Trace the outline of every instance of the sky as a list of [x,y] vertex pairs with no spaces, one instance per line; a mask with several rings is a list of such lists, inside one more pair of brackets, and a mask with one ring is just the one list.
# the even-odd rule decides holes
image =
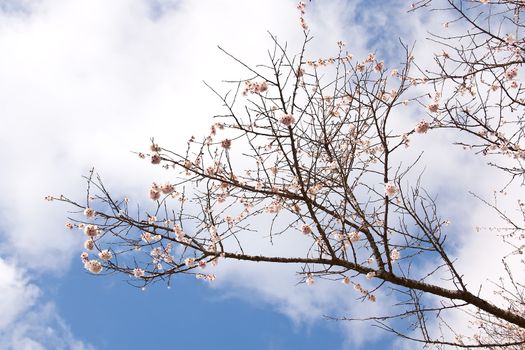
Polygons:
[[[363,324],[350,324],[325,320],[322,315],[365,314],[387,304],[365,305],[339,286],[321,282],[311,289],[299,284],[295,269],[265,265],[225,264],[217,271],[218,281],[212,285],[189,278],[176,279],[170,289],[160,283],[143,290],[130,286],[122,275],[91,276],[79,261],[82,237],[64,229],[68,207],[44,201],[46,194],[66,194],[74,199],[84,195],[84,175],[94,166],[114,192],[147,201],[145,188],[167,175],[141,162],[133,152],[145,150],[151,137],[174,149],[183,147],[189,136],[206,134],[212,117],[222,105],[204,85],[203,80],[219,88],[223,80],[243,78],[247,73],[217,49],[218,44],[249,64],[262,63],[271,44],[268,31],[297,48],[302,38],[295,1],[185,0],[0,0],[0,163],[0,296],[0,349],[140,349],[154,347],[165,349],[213,346],[219,349],[335,349],[400,348],[399,340]],[[330,0],[308,3],[307,19],[315,38],[310,47],[311,57],[325,57],[337,51],[336,41],[344,40],[355,56],[364,57],[372,51],[393,65],[399,63],[399,37],[416,44],[416,55],[424,62],[432,61],[431,46],[424,41],[426,28],[438,28],[444,19],[406,13],[408,1],[358,1]],[[494,188],[494,178],[487,175],[473,184],[467,179],[479,173],[482,165],[477,159],[462,153],[444,159],[438,154],[454,140],[431,135],[426,141],[413,140],[414,155],[424,149],[428,157],[425,167],[432,174],[428,187],[453,200],[445,209],[453,219],[469,213],[472,220],[458,225],[458,230],[471,230],[475,220],[483,221],[483,211],[466,199],[462,202],[451,194],[460,189]],[[483,277],[468,264],[488,247],[497,247],[498,241],[488,238],[466,246],[469,235],[457,240],[459,259],[475,283],[481,283],[487,275],[499,273],[487,261]],[[420,112],[409,107],[399,122],[417,122]],[[463,168],[462,177],[450,170]]]

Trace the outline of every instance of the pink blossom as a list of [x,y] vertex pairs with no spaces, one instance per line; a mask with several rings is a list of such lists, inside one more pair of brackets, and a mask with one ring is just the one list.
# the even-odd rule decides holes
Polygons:
[[415,129],[414,129],[416,133],[421,134],[423,134],[427,132],[429,128],[429,123],[427,122],[428,121],[422,120],[416,124]]
[[85,208],[84,212],[83,212],[86,217],[89,218],[93,218],[95,215],[95,211],[91,208]]
[[161,151],[161,149],[158,144],[152,143],[150,146],[150,150],[157,153]]
[[160,187],[162,188],[160,188],[163,194],[170,194],[174,192],[175,192],[175,186],[169,183],[165,183],[165,184]]
[[159,154],[158,153],[154,153],[151,157],[151,163],[154,164],[160,164],[161,160],[161,158]]
[[84,227],[84,232],[87,236],[92,237],[93,237],[97,236],[100,232],[97,226],[95,225],[89,224]]
[[223,139],[225,140],[221,141],[221,147],[226,150],[229,150],[231,147],[231,143],[232,143],[230,139]]
[[312,231],[310,226],[306,224],[303,224],[301,228],[302,233],[306,235],[309,235]]
[[145,274],[144,270],[139,268],[134,268],[133,271],[133,276],[136,278],[142,278]]
[[295,123],[295,119],[293,115],[289,114],[285,114],[280,118],[280,122],[284,125],[286,126],[290,126]]
[[184,238],[185,234],[180,226],[181,225],[175,224],[173,230],[175,233],[178,241]]
[[378,62],[374,65],[374,71],[379,72],[381,72],[383,70],[384,66],[384,62],[382,61]]
[[437,102],[432,102],[427,105],[427,110],[432,113],[434,113],[438,112],[439,107],[439,103]]
[[392,261],[396,261],[396,260],[400,259],[400,252],[396,249],[394,248],[390,253],[390,257]]
[[389,182],[385,184],[385,194],[390,197],[391,197],[395,196],[398,190],[394,183],[393,182]]
[[270,205],[265,208],[265,211],[272,214],[277,214],[282,209],[282,205],[279,200],[274,200]]
[[508,80],[510,80],[514,79],[517,75],[518,71],[516,67],[510,69],[505,72],[505,75]]
[[309,286],[313,285],[315,283],[313,275],[310,273],[308,273],[306,280],[306,284]]
[[[247,80],[249,81],[245,81],[245,88],[242,94],[245,96],[249,93],[260,93],[264,92],[268,90],[268,85],[266,81],[260,82],[254,82]],[[223,124],[219,125],[222,126],[222,125]]]
[[212,166],[208,166],[206,170],[206,173],[210,176],[216,175],[216,168]]
[[304,19],[304,17],[300,17],[300,24],[301,26],[304,31],[308,30],[308,25]]
[[84,247],[85,249],[90,251],[94,249],[94,241],[91,239],[89,239],[84,242]]
[[87,270],[92,273],[97,274],[102,270],[102,265],[99,261],[95,260],[88,260],[84,265]]
[[149,191],[149,197],[150,199],[155,201],[159,199],[160,199],[161,194],[160,191],[156,188],[151,187]]
[[259,84],[259,92],[263,92],[267,91],[268,87],[267,82],[265,81]]
[[358,241],[360,237],[358,231],[354,231],[348,234],[350,242],[352,242],[353,243]]
[[145,242],[147,243],[151,243],[153,240],[153,238],[150,232],[143,232],[141,235],[141,239]]
[[98,254],[99,258],[105,261],[107,261],[111,259],[112,258],[112,254],[109,250],[105,249],[107,250],[103,250]]

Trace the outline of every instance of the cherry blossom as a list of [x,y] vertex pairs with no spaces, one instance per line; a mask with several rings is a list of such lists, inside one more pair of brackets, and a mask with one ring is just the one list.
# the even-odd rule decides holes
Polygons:
[[132,271],[133,276],[136,278],[140,278],[144,277],[145,273],[145,271],[143,269],[139,268],[134,268]]
[[398,190],[394,183],[393,182],[389,182],[385,184],[385,194],[390,197],[392,197],[396,195],[398,191]]
[[427,110],[432,113],[434,113],[438,112],[439,108],[439,103],[437,102],[432,102],[427,105]]
[[309,235],[312,231],[310,226],[306,224],[304,224],[301,226],[301,230],[304,235]]
[[414,129],[416,133],[421,134],[423,134],[427,132],[429,128],[429,123],[427,122],[428,121],[422,120],[416,124],[415,129]]
[[86,217],[89,218],[93,218],[95,215],[95,211],[91,208],[85,208],[84,212],[83,212]]
[[89,224],[84,227],[84,232],[87,236],[92,237],[96,237],[100,232],[97,225],[96,225]]
[[102,269],[102,265],[99,261],[95,260],[88,260],[85,264],[85,268],[90,272],[96,274],[100,273]]
[[112,254],[109,250],[105,249],[107,250],[102,250],[98,255],[101,260],[107,261],[112,259]]
[[285,114],[280,118],[280,122],[284,125],[286,126],[290,126],[294,124],[295,123],[295,119],[293,115],[289,114]]

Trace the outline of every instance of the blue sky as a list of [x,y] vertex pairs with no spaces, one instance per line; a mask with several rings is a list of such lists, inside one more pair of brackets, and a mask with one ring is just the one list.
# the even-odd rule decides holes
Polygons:
[[[321,322],[312,327],[294,325],[292,321],[276,312],[266,304],[256,300],[249,302],[235,298],[228,298],[221,293],[190,277],[177,279],[170,290],[161,284],[148,287],[145,291],[128,286],[121,277],[109,278],[92,278],[79,266],[75,266],[60,284],[54,293],[50,287],[50,294],[58,300],[57,307],[61,314],[78,336],[89,341],[96,349],[141,349],[154,345],[164,349],[184,347],[214,347],[222,349],[290,349],[294,348],[313,349],[321,347],[338,348],[343,341],[343,337],[336,327],[328,322]],[[93,291],[94,295],[86,301],[86,291]]]
[[[245,73],[215,48],[218,43],[250,64],[263,63],[270,44],[267,29],[296,48],[302,38],[294,1],[273,0],[253,2],[244,1],[134,0],[0,0],[0,119],[3,125],[0,140],[0,160],[4,167],[0,175],[0,293],[0,349],[142,349],[155,346],[160,349],[215,347],[219,349],[301,349],[400,348],[397,340],[363,324],[351,325],[324,320],[323,315],[373,312],[388,304],[388,298],[374,306],[356,301],[356,294],[322,282],[310,289],[300,284],[292,268],[232,264],[222,267],[213,287],[189,277],[176,279],[171,289],[160,283],[143,291],[128,285],[122,276],[90,276],[79,261],[82,237],[64,229],[67,207],[42,200],[46,195],[64,193],[76,198],[83,195],[84,183],[81,177],[94,165],[114,191],[139,201],[147,201],[147,189],[152,181],[165,181],[167,173],[145,166],[131,151],[145,150],[151,136],[175,149],[184,146],[187,137],[206,133],[221,104],[202,83],[202,79],[219,87],[222,80],[241,78]],[[374,51],[393,67],[399,62],[398,36],[417,43],[421,62],[432,62],[432,48],[423,42],[426,27],[439,28],[443,18],[423,19],[417,14],[407,15],[404,1],[362,1],[324,0],[307,8],[307,18],[315,38],[311,46],[310,57],[325,57],[337,51],[336,40],[344,40],[357,58]],[[450,184],[444,199],[458,188],[488,188],[485,178],[472,185],[469,180],[481,168],[464,155],[439,158],[443,137],[429,137],[425,142],[413,140],[414,155],[423,150],[428,154],[427,171],[431,173],[430,189],[442,190],[443,184]],[[472,259],[496,243],[475,242],[470,248],[457,251]],[[464,198],[456,198],[444,210],[458,217],[465,214]],[[417,108],[410,107],[398,119],[411,124],[419,119]],[[484,213],[468,207],[473,220],[483,221]],[[451,170],[469,164],[461,178],[452,175]],[[473,226],[469,220],[456,230]]]

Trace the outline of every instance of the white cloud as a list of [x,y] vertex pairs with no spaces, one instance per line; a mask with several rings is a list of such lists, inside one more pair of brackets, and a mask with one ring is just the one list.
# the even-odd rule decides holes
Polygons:
[[73,350],[94,350],[94,347],[78,339],[76,339],[67,325],[60,317],[57,312],[53,303],[45,303],[39,305],[24,315],[18,320],[2,330],[0,328],[0,341],[5,349],[22,350],[38,350],[42,349]]
[[29,282],[24,271],[12,264],[0,259],[0,295],[3,295],[0,299],[0,308],[2,312],[0,315],[0,330],[15,321],[18,316],[32,306],[33,306],[40,293],[39,288]]
[[0,259],[0,311],[0,343],[3,349],[23,350],[54,349],[64,349],[87,350],[92,349],[90,346],[75,338],[67,326],[56,313],[52,303],[41,304],[41,289],[30,281],[27,272],[23,269],[10,262]]

